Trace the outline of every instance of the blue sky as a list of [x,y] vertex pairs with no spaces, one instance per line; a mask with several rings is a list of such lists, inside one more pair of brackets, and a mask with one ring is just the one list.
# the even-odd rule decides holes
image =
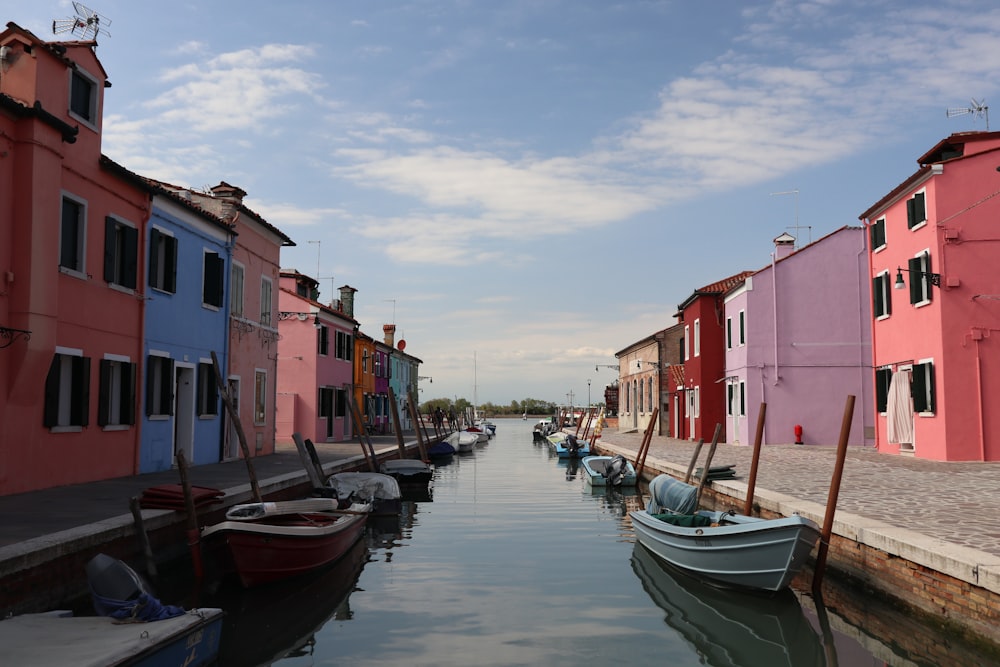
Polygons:
[[[226,181],[248,191],[247,204],[298,243],[282,252],[282,266],[319,277],[324,301],[345,283],[357,288],[356,314],[367,334],[381,338],[383,324],[394,321],[408,351],[424,361],[421,399],[456,396],[504,404],[526,397],[579,404],[597,400],[615,372],[594,365],[615,363],[614,352],[674,323],[675,307],[700,286],[768,263],[774,237],[788,230],[803,245],[845,225],[859,225],[858,215],[914,171],[917,157],[952,132],[987,129],[983,115],[946,116],[946,110],[996,98],[1000,60],[1000,6],[978,0],[648,1],[574,0],[286,0],[282,2],[87,0],[87,6],[108,18],[97,52],[113,84],[105,96],[103,152],[134,172],[198,189]],[[6,19],[53,40],[52,20],[73,16],[72,5],[61,0],[38,0],[7,8]]]

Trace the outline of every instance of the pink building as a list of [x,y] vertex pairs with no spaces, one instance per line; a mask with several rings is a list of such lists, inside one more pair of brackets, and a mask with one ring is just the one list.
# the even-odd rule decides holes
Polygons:
[[1000,217],[1000,132],[969,132],[950,135],[918,159],[919,169],[860,216],[868,230],[873,312],[872,335],[876,398],[876,444],[881,452],[908,453],[931,460],[1000,460],[1000,422],[993,409],[1000,400],[1000,357],[991,338],[1000,332],[1000,266],[997,262],[997,221]]
[[11,22],[0,35],[3,58],[0,85],[0,349],[0,495],[133,474],[137,469],[139,430],[136,418],[137,384],[143,351],[144,287],[144,228],[150,214],[150,195],[120,176],[120,169],[101,154],[102,113],[107,76],[95,53],[96,42],[46,42]]
[[341,299],[325,304],[319,302],[318,281],[295,271],[284,270],[280,272],[278,327],[280,335],[277,347],[278,357],[277,408],[276,426],[278,442],[290,443],[295,432],[315,442],[336,442],[349,440],[353,433],[348,400],[354,385],[354,338],[358,325],[353,316],[353,301],[354,289],[347,286],[341,288]]

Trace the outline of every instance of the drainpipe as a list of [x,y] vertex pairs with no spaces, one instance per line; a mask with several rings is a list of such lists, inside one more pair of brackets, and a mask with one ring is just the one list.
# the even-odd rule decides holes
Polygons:
[[773,384],[777,386],[779,379],[778,352],[777,327],[777,307],[776,288],[777,284],[776,265],[776,253],[771,253],[772,282],[773,320],[773,340],[774,362],[775,376]]
[[[146,366],[146,344],[145,329],[146,303],[148,296],[144,293],[140,294],[139,290],[149,290],[148,276],[145,275],[148,270],[148,252],[143,252],[137,268],[137,286],[136,297],[139,301],[139,321],[138,325],[139,335],[139,356],[136,367],[137,371],[143,370],[136,373],[137,382],[143,389],[146,385],[144,379],[149,370]],[[144,411],[141,409],[142,403],[140,398],[143,394],[141,389],[139,385],[135,388],[136,404],[131,407],[135,412],[134,416],[136,439],[133,455],[133,475],[140,473]],[[148,233],[152,207],[151,203],[153,195],[149,192],[142,222],[143,239],[148,242]]]
[[978,414],[978,424],[981,460],[986,462],[984,412],[983,389],[981,354],[982,331],[973,329],[972,334],[972,338],[976,344],[976,383]]

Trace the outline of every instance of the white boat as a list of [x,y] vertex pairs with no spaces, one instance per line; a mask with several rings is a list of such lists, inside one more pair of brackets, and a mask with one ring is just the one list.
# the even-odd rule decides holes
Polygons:
[[456,431],[446,436],[445,440],[449,441],[455,448],[459,452],[467,452],[472,451],[480,440],[481,433],[466,431]]
[[767,519],[728,512],[696,510],[697,488],[679,481],[667,475],[660,475],[650,482],[651,500],[646,510],[629,512],[637,540],[664,562],[713,584],[766,591],[784,590],[805,564],[820,535],[820,528],[814,521],[798,515],[773,519]]

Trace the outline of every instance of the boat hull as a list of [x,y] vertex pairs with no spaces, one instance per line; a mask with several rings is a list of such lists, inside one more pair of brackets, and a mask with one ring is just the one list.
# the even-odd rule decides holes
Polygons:
[[[571,436],[563,432],[558,432],[546,437],[549,444],[550,450],[560,458],[580,458],[591,455],[590,446],[588,441]],[[574,448],[570,442],[571,437],[576,440],[576,445]]]
[[73,665],[79,667],[127,666],[132,667],[163,667],[181,665],[193,667],[214,664],[219,651],[222,631],[223,610],[206,608],[192,610],[181,616],[145,623],[120,623],[109,617],[80,617],[60,615],[56,613],[28,614],[0,621],[0,649],[5,665]]
[[820,533],[819,526],[814,522],[798,515],[775,519],[767,519],[699,510],[696,515],[716,523],[723,518],[723,525],[695,527],[675,526],[643,511],[634,511],[630,513],[637,540],[659,558],[675,567],[714,584],[765,591],[777,591],[786,588],[794,576],[806,563]]
[[219,539],[225,542],[232,560],[232,564],[242,584],[249,588],[287,579],[315,570],[339,559],[360,537],[365,527],[368,512],[352,514],[314,513],[267,518],[256,521],[225,521],[208,528],[202,533],[205,539]]
[[582,459],[585,480],[593,486],[618,486],[631,487],[636,485],[637,477],[635,469],[632,463],[626,460],[625,463],[625,473],[621,478],[620,482],[616,484],[611,483],[604,473],[608,465],[614,457],[610,456],[587,456]]

